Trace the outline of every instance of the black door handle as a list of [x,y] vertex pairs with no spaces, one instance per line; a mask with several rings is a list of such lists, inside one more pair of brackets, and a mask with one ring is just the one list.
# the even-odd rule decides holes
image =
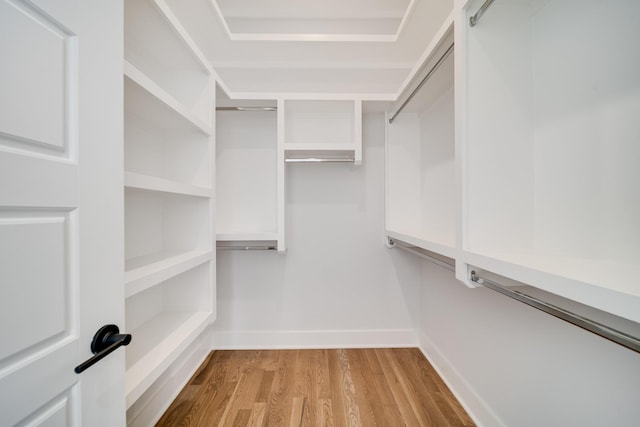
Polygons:
[[91,345],[91,351],[95,355],[73,369],[78,374],[89,368],[109,354],[121,346],[125,346],[129,344],[132,338],[131,334],[119,334],[119,328],[115,325],[105,325],[98,330],[93,339]]

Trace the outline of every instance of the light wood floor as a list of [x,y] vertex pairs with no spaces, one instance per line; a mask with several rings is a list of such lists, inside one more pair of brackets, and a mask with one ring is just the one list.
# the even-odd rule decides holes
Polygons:
[[157,426],[405,426],[473,426],[474,424],[418,349],[349,349],[342,350],[215,351],[210,355],[160,420]]

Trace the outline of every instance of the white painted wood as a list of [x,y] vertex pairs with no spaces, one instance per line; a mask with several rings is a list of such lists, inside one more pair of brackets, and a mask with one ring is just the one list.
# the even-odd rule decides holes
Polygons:
[[200,334],[213,318],[210,300],[199,296],[205,296],[212,280],[209,262],[188,270],[144,291],[127,298],[126,311],[128,325],[141,338],[127,349],[127,374],[126,381],[127,407],[131,406],[135,401],[176,359]]
[[286,100],[285,105],[285,146],[291,144],[302,145],[341,144],[354,144],[354,126],[355,119],[353,101],[302,101]]
[[349,100],[286,100],[282,103],[284,110],[284,114],[282,118],[284,158],[348,158],[353,159],[356,166],[362,162],[362,102],[360,98]]
[[442,38],[431,43],[433,50],[425,55],[425,61],[416,75],[420,80],[407,83],[407,93],[402,94],[393,109],[394,121],[386,124],[386,204],[387,216],[387,235],[428,250],[453,258],[456,253],[456,227],[457,197],[455,141],[454,80],[454,64],[453,55],[449,55],[397,115],[396,112],[440,59],[452,42],[452,23],[448,22],[440,34]]
[[[142,337],[127,348],[126,407],[130,407],[169,369],[192,344],[205,342],[202,333],[215,317],[215,203],[213,195],[215,170],[214,126],[215,86],[211,68],[180,23],[162,0],[136,0],[126,3],[125,12],[125,199],[125,286],[127,327]],[[165,394],[175,394],[179,390],[168,390]]]
[[209,203],[207,198],[165,194],[156,192],[132,189],[125,189],[125,230],[127,234],[125,249],[126,259],[162,252],[185,252],[193,250],[205,250],[210,247]]
[[211,190],[202,187],[194,186],[151,176],[129,172],[125,172],[124,181],[125,187],[162,192],[192,196],[207,197],[211,197]]
[[[202,132],[208,135],[212,134],[212,129],[210,125],[192,112],[191,110],[171,95],[129,62],[125,62],[124,71],[128,81],[135,84],[145,91],[155,99],[145,96],[147,94],[139,94],[139,89],[132,85],[126,85],[127,95],[127,101],[133,104],[139,102],[144,104],[139,106],[134,104],[130,107],[138,111],[145,110],[152,108],[171,110],[186,120],[193,126]],[[162,113],[152,112],[146,112],[158,121],[157,115]],[[137,113],[141,115],[144,113]],[[164,124],[161,126],[168,126]]]
[[0,422],[4,425],[115,426],[124,425],[124,350],[118,350],[79,376],[72,369],[90,356],[90,342],[97,329],[107,323],[115,323],[124,328],[122,280],[122,186],[122,101],[121,64],[122,3],[115,1],[82,2],[24,1],[0,2],[0,55],[3,59],[0,76],[0,182],[0,269],[3,275],[4,295],[0,304],[0,342]]
[[199,368],[211,351],[211,339],[210,326],[198,340],[194,341],[176,360],[145,392],[127,411],[127,426],[132,427],[144,427],[155,425],[179,393]]
[[211,90],[209,77],[211,73],[210,67],[167,6],[162,0],[138,0],[125,3],[125,59],[165,90],[192,114],[208,126],[212,123],[209,95]]
[[270,111],[218,111],[216,118],[216,190],[217,216],[216,229],[218,234],[235,235],[239,237],[243,234],[248,237],[255,234],[277,234],[277,207],[278,203],[277,192],[277,113]]
[[210,260],[213,253],[209,250],[201,250],[174,254],[170,253],[162,252],[130,259],[125,263],[125,298],[145,290],[179,274]]
[[278,201],[277,210],[278,242],[278,249],[279,253],[284,253],[287,247],[286,242],[286,235],[285,231],[286,219],[286,192],[285,181],[286,177],[285,158],[285,150],[284,146],[285,138],[285,101],[281,98],[277,100],[277,106],[278,110],[277,115],[277,198]]
[[448,245],[438,243],[433,241],[418,237],[414,234],[407,234],[395,231],[392,229],[387,229],[386,234],[387,236],[410,244],[445,256],[451,258],[455,258],[458,252],[457,252],[456,248]]
[[212,337],[216,349],[225,350],[287,349],[317,349],[340,348],[391,348],[416,347],[418,343],[415,329],[346,330],[342,329],[326,331],[319,330],[309,331],[284,330],[231,331],[215,332]]
[[[640,157],[637,141],[640,136],[636,118],[640,112],[640,56],[631,41],[640,38],[640,31],[631,17],[640,11],[636,3],[621,1],[603,3],[589,2],[534,1],[522,3],[493,5],[476,28],[465,27],[466,50],[464,148],[466,170],[463,183],[463,195],[466,199],[463,245],[468,263],[480,262],[479,267],[500,269],[541,288],[637,321],[640,290],[634,271],[640,259],[640,246],[635,236],[640,235],[637,218],[640,213],[639,170],[635,164]],[[467,15],[478,7],[478,2],[470,2]]]
[[217,233],[216,238],[217,241],[271,241],[278,240],[279,233],[275,232],[240,232],[236,233]]

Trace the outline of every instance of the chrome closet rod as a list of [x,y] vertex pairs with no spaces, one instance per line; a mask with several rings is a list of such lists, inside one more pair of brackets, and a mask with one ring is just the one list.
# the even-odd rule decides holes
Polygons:
[[488,7],[492,4],[494,0],[486,0],[480,8],[474,15],[469,18],[469,26],[474,27],[485,12]]
[[277,246],[218,246],[217,249],[220,250],[277,250]]
[[277,107],[245,107],[240,106],[236,107],[216,107],[216,111],[277,111]]
[[542,300],[515,290],[483,277],[479,276],[475,271],[470,271],[470,277],[471,281],[488,288],[533,307],[605,338],[637,352],[640,352],[640,338],[635,337],[588,318],[564,309]]
[[289,158],[285,159],[285,163],[327,163],[334,162],[345,163],[347,162],[352,163],[356,162],[354,158],[297,158]]
[[435,72],[444,61],[451,53],[454,47],[453,42],[448,48],[433,66],[426,75],[417,86],[400,106],[392,115],[388,120],[391,125],[396,117],[405,107],[408,103],[417,93],[421,88],[429,79]]
[[423,258],[435,264],[453,272],[455,272],[455,263],[452,259],[452,262],[448,262],[436,257],[429,254],[428,251],[423,249],[421,250],[416,247],[394,239],[389,237],[389,243],[393,246]]

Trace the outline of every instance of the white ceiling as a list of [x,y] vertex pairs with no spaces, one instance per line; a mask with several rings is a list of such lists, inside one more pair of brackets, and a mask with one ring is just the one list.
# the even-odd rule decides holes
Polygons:
[[396,39],[404,21],[413,7],[415,0],[329,0],[323,1],[301,0],[211,0],[228,32],[231,40],[280,40],[285,41],[328,39],[335,41],[347,41],[356,39],[364,41],[370,40],[391,41]]
[[393,99],[430,41],[452,8],[452,0],[190,0],[166,0],[168,4],[202,50],[224,83],[225,88],[235,96],[266,97],[284,93],[351,94],[370,99]]

